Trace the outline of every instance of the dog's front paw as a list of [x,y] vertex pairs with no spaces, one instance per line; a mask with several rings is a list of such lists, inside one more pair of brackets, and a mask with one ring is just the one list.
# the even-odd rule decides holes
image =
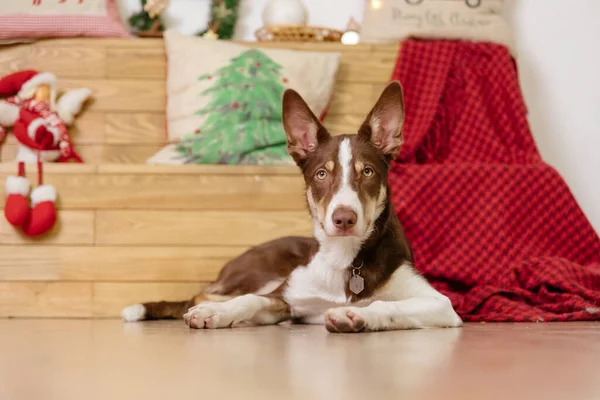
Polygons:
[[183,317],[186,323],[190,328],[201,329],[213,329],[231,327],[234,321],[234,317],[231,312],[229,312],[223,303],[203,303],[190,308],[188,311]]
[[368,328],[365,319],[361,316],[358,308],[352,307],[345,307],[341,308],[337,308],[328,310],[324,316],[325,326],[328,331],[334,333],[352,333],[361,332]]

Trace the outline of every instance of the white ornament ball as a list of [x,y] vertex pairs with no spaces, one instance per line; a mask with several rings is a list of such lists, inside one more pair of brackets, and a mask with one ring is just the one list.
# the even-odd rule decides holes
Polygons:
[[301,0],[270,0],[263,11],[262,19],[265,26],[276,25],[306,25],[307,21],[307,10]]

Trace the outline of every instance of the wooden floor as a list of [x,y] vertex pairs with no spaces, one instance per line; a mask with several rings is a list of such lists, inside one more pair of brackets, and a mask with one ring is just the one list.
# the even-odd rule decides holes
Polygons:
[[13,400],[177,399],[427,399],[600,399],[600,324],[521,324],[517,325],[485,324],[468,325],[462,329],[394,332],[351,335],[328,334],[322,327],[284,325],[272,327],[209,331],[188,330],[181,321],[125,324],[115,320],[0,320],[0,399]]

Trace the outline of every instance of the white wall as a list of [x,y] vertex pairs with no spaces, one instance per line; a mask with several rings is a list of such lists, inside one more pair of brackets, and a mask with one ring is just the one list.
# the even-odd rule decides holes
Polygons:
[[[600,25],[597,21],[600,16],[600,0],[507,0],[507,17],[512,25],[518,42],[518,61],[522,88],[530,113],[529,117],[532,130],[543,157],[561,173],[596,230],[600,232],[600,147]],[[309,23],[343,29],[351,16],[361,21],[364,0],[304,0],[309,12]],[[171,0],[171,6],[166,16],[166,25],[179,28],[183,33],[195,33],[207,25],[210,0]],[[254,30],[260,28],[262,9],[268,0],[242,0],[236,35],[237,39],[254,40]],[[139,0],[120,0],[124,17],[139,7]]]
[[596,230],[600,232],[600,26],[600,0],[511,0],[510,18],[518,41],[519,63],[521,83],[530,114],[529,121],[535,138],[544,159],[561,173]]

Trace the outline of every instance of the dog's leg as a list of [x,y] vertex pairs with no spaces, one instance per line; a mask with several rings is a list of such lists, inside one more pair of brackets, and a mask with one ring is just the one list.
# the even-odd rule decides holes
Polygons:
[[278,296],[273,295],[267,296],[261,296],[250,294],[219,303],[208,302],[199,304],[193,307],[183,316],[186,323],[190,328],[207,329],[225,328],[241,323],[248,323],[258,325],[269,325],[276,324],[290,318],[290,309],[288,304]]
[[376,301],[365,307],[344,307],[332,309],[326,312],[324,319],[327,331],[344,333],[352,332],[447,327],[457,327],[462,325],[462,321],[453,308],[449,299],[430,286],[428,282],[410,266],[406,265],[401,267],[395,272],[388,285],[382,289],[381,298],[396,298],[398,301]]
[[329,310],[325,315],[325,323],[327,330],[331,332],[348,333],[353,332],[410,329],[445,327],[456,327],[461,326],[462,322],[454,310],[449,300],[436,297],[417,297],[399,301],[377,301],[364,308],[350,307],[344,307]]

